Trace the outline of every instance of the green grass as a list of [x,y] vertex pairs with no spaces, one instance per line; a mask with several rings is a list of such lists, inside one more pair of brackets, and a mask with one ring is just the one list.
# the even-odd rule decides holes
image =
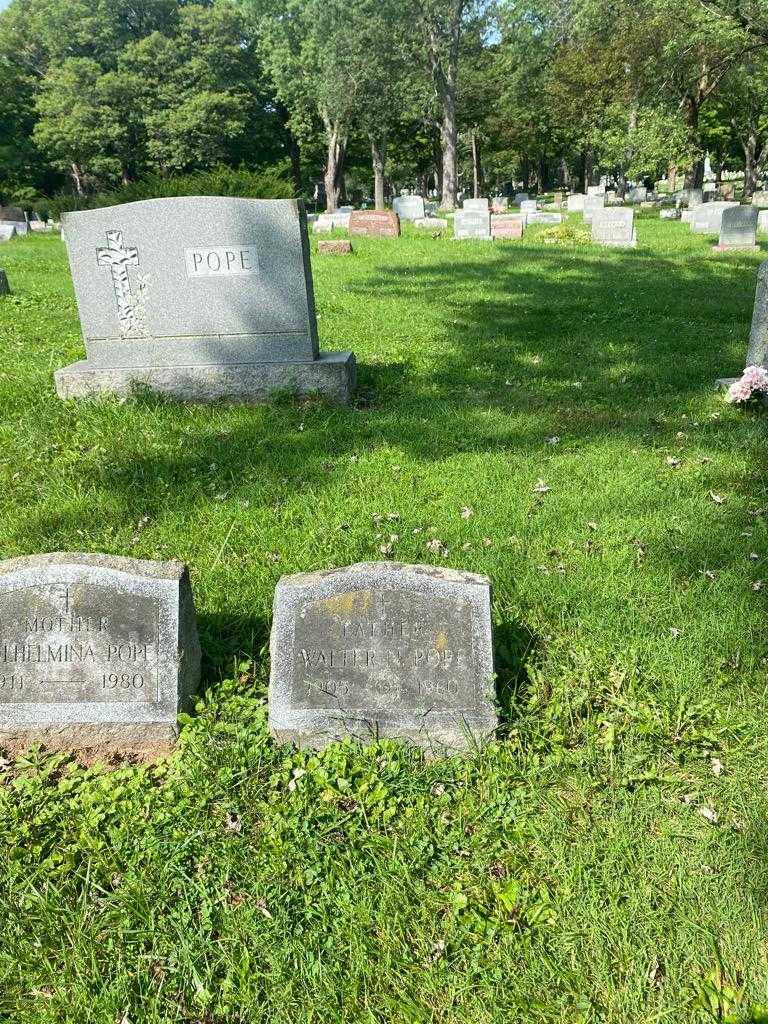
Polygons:
[[[718,255],[684,225],[640,215],[636,252],[543,242],[540,227],[518,242],[493,246],[406,234],[400,240],[356,240],[354,257],[313,259],[322,347],[356,351],[361,379],[355,408],[283,401],[264,407],[188,408],[156,401],[61,403],[54,394],[52,370],[83,355],[64,247],[52,236],[15,241],[0,249],[15,294],[0,302],[0,558],[64,548],[183,560],[190,564],[205,655],[206,690],[173,758],[156,767],[79,768],[61,755],[0,764],[0,1020],[20,1024],[199,1021],[205,1024],[452,1024],[757,1020],[768,995],[768,740],[766,698],[768,561],[765,415],[726,406],[711,382],[743,368],[759,255]],[[480,755],[430,763],[398,744],[333,746],[321,756],[276,747],[266,732],[267,649],[273,590],[279,575],[378,558],[391,546],[391,558],[471,569],[493,577],[502,727],[497,741]],[[446,557],[426,547],[436,537]]]

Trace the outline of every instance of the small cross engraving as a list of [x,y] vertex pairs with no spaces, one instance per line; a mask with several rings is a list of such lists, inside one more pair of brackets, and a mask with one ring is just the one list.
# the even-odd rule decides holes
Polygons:
[[137,315],[136,303],[133,296],[127,267],[139,265],[139,257],[137,248],[125,248],[123,244],[123,235],[121,231],[107,231],[108,248],[97,248],[97,265],[110,267],[117,304],[120,332],[124,337],[141,330]]

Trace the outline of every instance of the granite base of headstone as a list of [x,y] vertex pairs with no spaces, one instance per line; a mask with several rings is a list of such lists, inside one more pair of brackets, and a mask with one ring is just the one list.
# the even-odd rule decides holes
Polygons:
[[178,711],[188,710],[199,682],[201,657],[192,592],[186,567],[180,562],[153,562],[98,554],[56,553],[0,561],[0,748],[25,748],[35,741],[57,749],[104,747],[128,751],[162,751],[171,748],[176,738]]
[[222,197],[183,197],[151,200],[66,215],[65,235],[88,358],[55,373],[57,392],[61,398],[86,398],[108,393],[124,398],[144,389],[178,400],[192,402],[230,401],[261,402],[276,392],[315,393],[346,402],[355,385],[355,359],[351,352],[323,353],[319,351],[308,237],[302,202],[291,200],[258,200]]
[[492,734],[498,723],[494,700],[490,581],[482,576],[444,568],[377,562],[281,578],[276,588],[271,641],[271,677],[269,691],[269,726],[278,741],[319,748],[348,736],[363,742],[386,738],[410,741],[434,756],[474,749]]
[[349,240],[333,239],[335,240],[322,240],[317,242],[317,252],[322,255],[351,255],[353,251],[352,245]]
[[725,209],[722,214],[719,241],[712,249],[717,252],[740,251],[755,251],[759,248],[756,244],[756,235],[758,219],[758,211],[756,207],[736,205]]
[[11,291],[7,275],[4,270],[0,269],[0,297],[6,296],[11,294]]
[[400,221],[398,215],[392,211],[359,210],[351,214],[348,228],[350,236],[361,236],[395,238],[400,237]]

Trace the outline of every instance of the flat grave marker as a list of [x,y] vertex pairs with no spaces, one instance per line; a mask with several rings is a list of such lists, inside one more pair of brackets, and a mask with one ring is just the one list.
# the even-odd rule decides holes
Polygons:
[[351,214],[348,228],[350,236],[366,236],[395,238],[400,236],[400,221],[398,215],[392,211],[381,211],[368,210],[364,211],[355,211]]
[[483,576],[442,568],[386,562],[375,562],[281,578],[276,588],[271,643],[271,676],[269,692],[269,730],[281,741],[317,747],[348,736],[365,741],[381,738],[407,739],[435,755],[469,749],[492,733],[498,723],[493,700],[493,662],[489,580]]
[[57,553],[0,561],[0,744],[22,747],[38,739],[50,746],[62,748],[113,745],[127,749],[169,747],[176,737],[178,711],[187,708],[199,681],[201,656],[191,589],[186,567],[180,562],[153,562],[105,555]]

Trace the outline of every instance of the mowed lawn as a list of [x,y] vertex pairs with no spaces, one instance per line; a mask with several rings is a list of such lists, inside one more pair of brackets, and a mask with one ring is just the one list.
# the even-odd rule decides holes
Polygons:
[[[359,361],[359,391],[352,409],[282,399],[266,407],[187,407],[157,401],[62,403],[54,394],[53,371],[84,354],[63,244],[58,237],[31,237],[0,246],[14,295],[0,301],[0,557],[55,550],[111,552],[149,559],[179,558],[190,565],[205,656],[205,691],[173,757],[157,765],[79,766],[64,756],[0,760],[0,1020],[9,1024],[252,1024],[489,1024],[493,1022],[642,1023],[761,1019],[758,1004],[768,1003],[767,429],[765,413],[733,409],[713,390],[714,379],[743,369],[759,255],[714,255],[713,239],[643,214],[635,252],[545,242],[538,226],[520,242],[493,245],[406,233],[398,240],[355,239],[353,257],[312,257],[323,348],[353,349]],[[280,575],[386,557],[470,569],[492,577],[502,730],[480,755],[432,762],[397,744],[331,746],[322,756],[275,746],[265,730],[269,632],[274,588]]]

